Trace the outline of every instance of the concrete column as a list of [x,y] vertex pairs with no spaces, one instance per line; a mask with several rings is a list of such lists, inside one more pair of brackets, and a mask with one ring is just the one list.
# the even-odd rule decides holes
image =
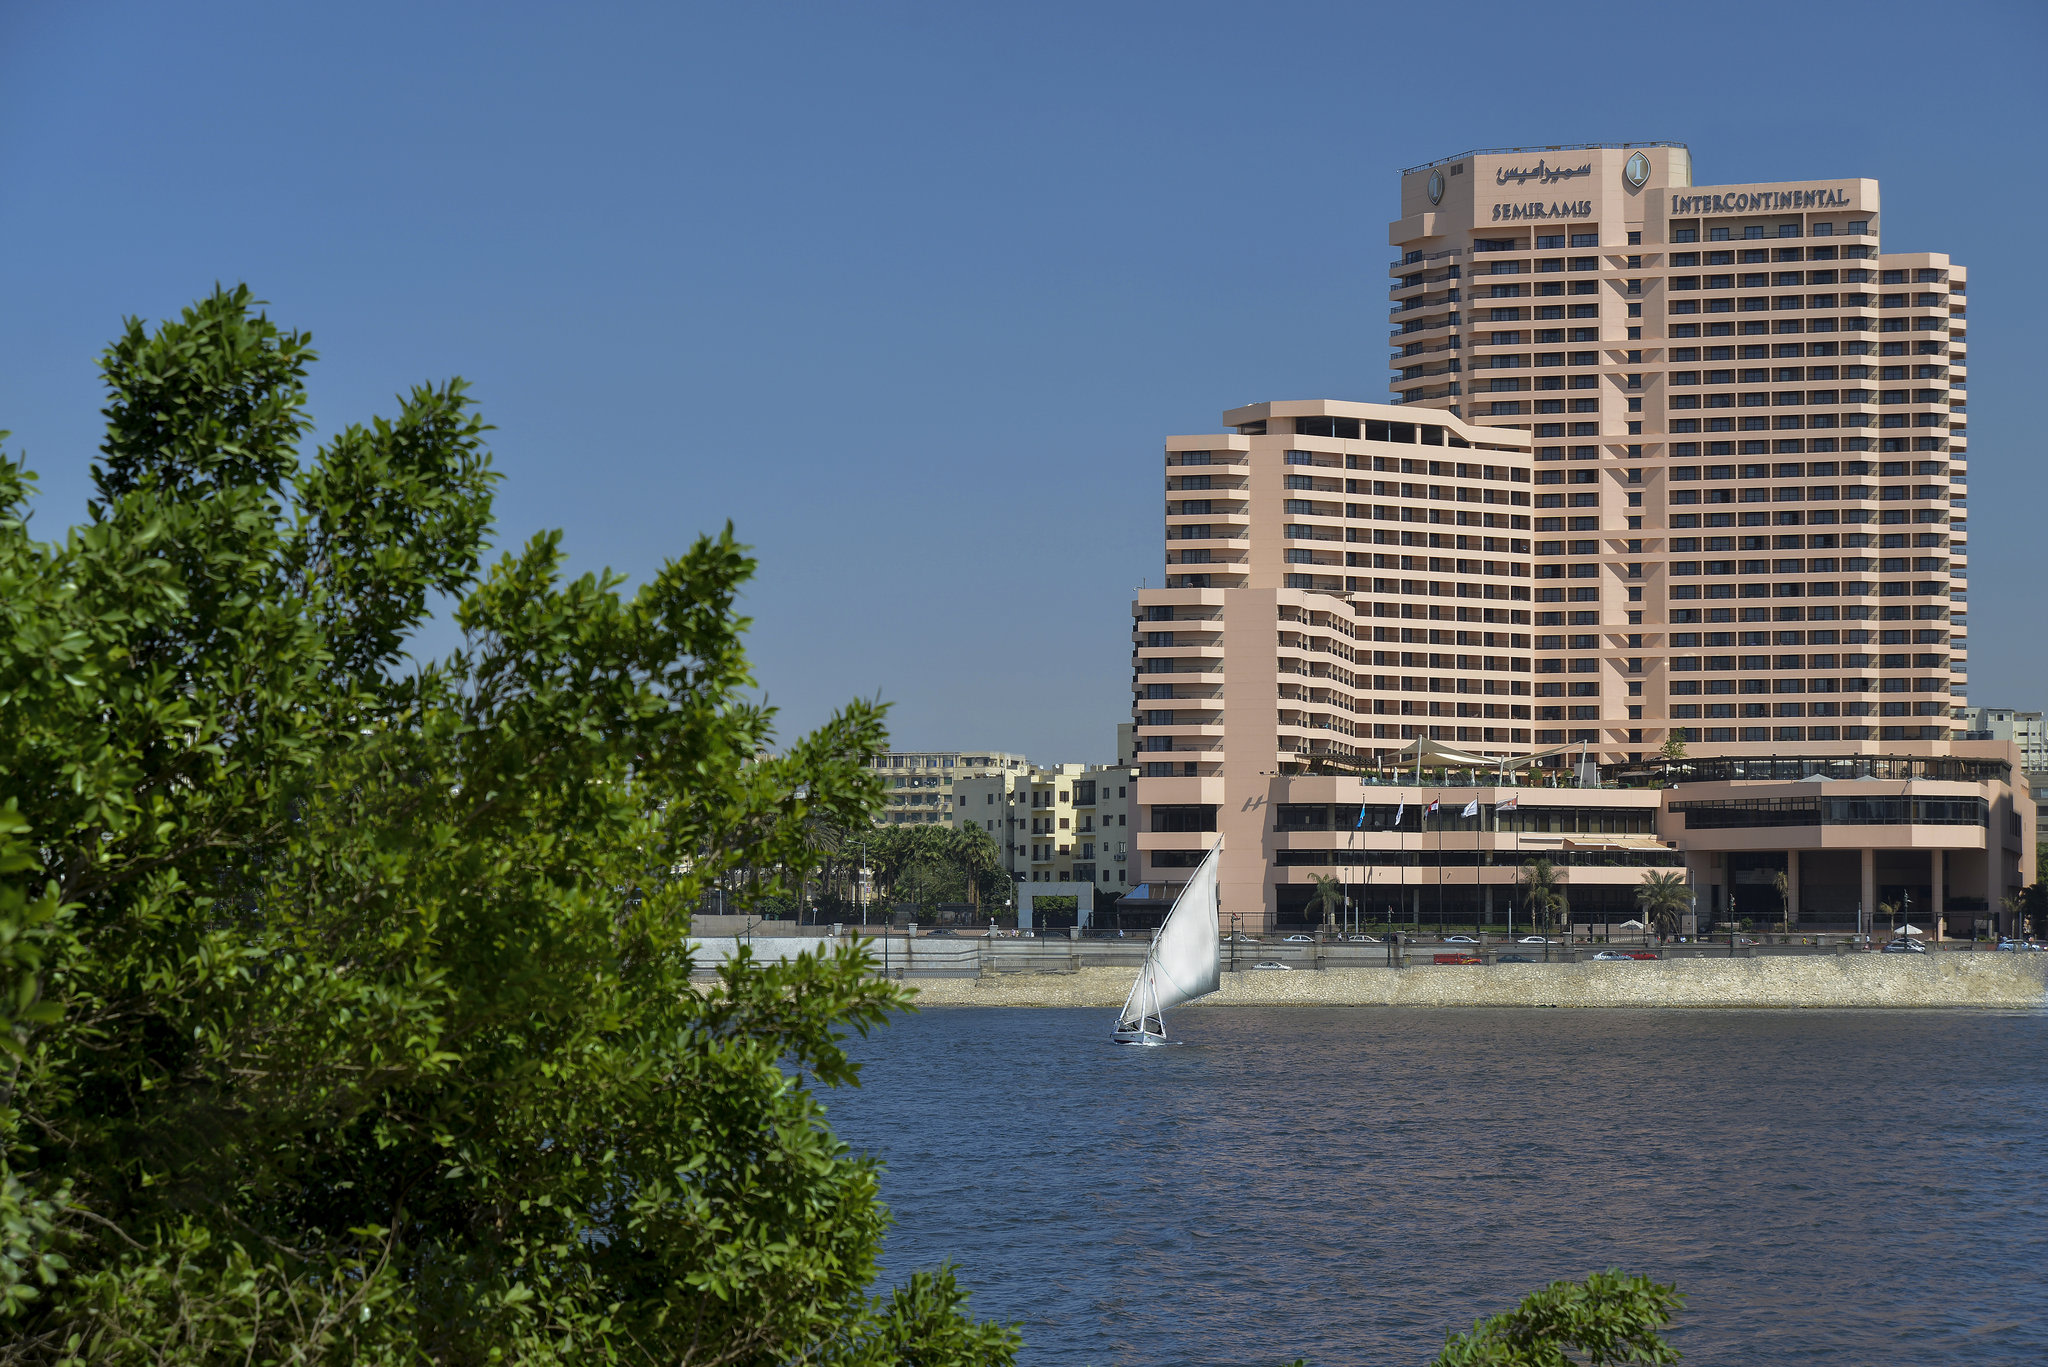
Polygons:
[[1945,875],[1945,852],[1938,848],[1930,851],[1931,897],[1936,937],[1940,938],[1945,911],[1944,879]]
[[1800,850],[1787,850],[1787,908],[1789,921],[1796,924],[1800,911],[1800,879],[1801,875]]
[[1985,856],[1985,890],[1986,904],[1992,915],[2003,917],[2002,899],[2006,891],[2003,875],[2004,859],[2003,851],[2004,807],[1994,802],[1992,828],[1987,833]]
[[1873,935],[1878,934],[1877,915],[1877,895],[1875,875],[1875,850],[1867,847],[1859,851],[1860,861],[1861,901],[1867,923]]

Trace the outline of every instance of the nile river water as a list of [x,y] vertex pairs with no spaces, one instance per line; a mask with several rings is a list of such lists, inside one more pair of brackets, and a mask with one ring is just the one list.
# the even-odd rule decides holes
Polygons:
[[883,1188],[897,1221],[886,1251],[892,1274],[954,1260],[980,1315],[1021,1321],[1030,1364],[1424,1364],[1447,1328],[1506,1306],[1540,1283],[1613,1266],[1676,1282],[1691,1302],[1674,1340],[1691,1364],[2035,1363],[2048,1361],[2048,1016],[2040,1013],[1247,1008],[1182,1010],[1172,1020],[1181,1048],[1113,1048],[1106,1011],[952,1008],[903,1019],[859,1046],[864,1087],[826,1096],[839,1134],[889,1164]]

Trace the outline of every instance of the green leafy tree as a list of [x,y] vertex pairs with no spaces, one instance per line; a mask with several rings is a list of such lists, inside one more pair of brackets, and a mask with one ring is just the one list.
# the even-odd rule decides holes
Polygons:
[[[855,948],[766,966],[742,958],[696,984],[684,939],[689,911],[717,879],[803,866],[808,821],[865,824],[880,797],[860,761],[884,743],[880,708],[858,702],[776,753],[772,713],[753,704],[734,603],[753,566],[729,533],[701,540],[628,596],[611,575],[565,579],[558,537],[543,534],[484,570],[493,483],[481,423],[460,382],[414,389],[395,418],[347,428],[304,459],[307,337],[275,327],[242,289],[217,293],[154,331],[132,321],[104,358],[107,433],[86,523],[53,544],[29,539],[24,466],[0,460],[0,1364],[1008,1363],[1015,1335],[969,1319],[950,1271],[923,1276],[878,1302],[868,1296],[884,1224],[874,1165],[849,1154],[825,1125],[816,1090],[858,1081],[842,1042],[907,1004]],[[436,594],[452,599],[462,643],[444,659],[416,664],[403,652]]]
[[1785,870],[1776,870],[1772,876],[1772,884],[1780,900],[1780,923],[1782,931],[1789,934],[1794,921],[1794,917],[1790,895],[1790,884]]
[[1635,892],[1636,902],[1646,921],[1654,927],[1660,935],[1668,936],[1676,932],[1682,915],[1691,904],[1691,893],[1683,873],[1650,871],[1646,873]]
[[2021,897],[2021,910],[2025,924],[2034,936],[2048,936],[2048,883],[2037,881],[2026,888]]
[[1467,1334],[1447,1334],[1444,1348],[1431,1362],[1431,1367],[1568,1367],[1581,1362],[1599,1367],[1610,1364],[1671,1364],[1682,1356],[1662,1336],[1685,1301],[1674,1285],[1661,1285],[1646,1276],[1609,1272],[1592,1274],[1582,1283],[1558,1281],[1529,1295],[1514,1309],[1476,1322]]
[[1307,910],[1312,914],[1320,911],[1325,920],[1341,914],[1345,903],[1345,892],[1339,880],[1330,876],[1318,876],[1306,905]]
[[1553,923],[1553,915],[1564,903],[1563,885],[1552,863],[1548,859],[1538,858],[1525,863],[1523,867],[1523,899],[1533,918],[1548,929]]

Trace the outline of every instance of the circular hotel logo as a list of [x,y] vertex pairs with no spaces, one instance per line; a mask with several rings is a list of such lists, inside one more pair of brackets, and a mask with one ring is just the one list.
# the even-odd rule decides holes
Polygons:
[[1630,157],[1624,166],[1624,177],[1631,187],[1638,189],[1643,187],[1650,175],[1650,163],[1644,154],[1637,152]]
[[1429,200],[1433,205],[1439,205],[1445,188],[1444,177],[1440,171],[1432,171],[1427,183],[1427,192]]

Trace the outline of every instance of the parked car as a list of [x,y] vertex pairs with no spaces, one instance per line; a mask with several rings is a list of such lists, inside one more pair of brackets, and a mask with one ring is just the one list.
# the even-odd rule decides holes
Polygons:
[[1632,962],[1635,956],[1625,952],[1603,950],[1592,956],[1594,961],[1621,962]]
[[1484,963],[1480,956],[1468,953],[1453,952],[1451,953],[1438,953],[1433,956],[1433,963],[1439,965],[1478,965]]
[[1546,944],[1551,943],[1546,938],[1541,936],[1532,935],[1523,937],[1518,942],[1524,944]]
[[1349,937],[1350,942],[1355,943],[1359,943],[1378,944],[1382,942],[1379,938],[1364,934],[1356,934]]
[[1475,937],[1460,935],[1447,935],[1443,943],[1475,944],[1480,943]]
[[1924,946],[1907,937],[1901,937],[1888,941],[1879,952],[1891,954],[1924,954],[1928,952]]
[[1627,951],[1627,957],[1636,960],[1656,961],[1661,957],[1655,952],[1643,950]]
[[1252,970],[1283,971],[1292,971],[1289,965],[1272,961],[1264,961],[1251,965]]
[[1286,937],[1284,943],[1315,943],[1315,937],[1305,934],[1294,934]]
[[1527,964],[1537,962],[1532,957],[1519,954],[1501,954],[1494,960],[1498,964],[1508,964],[1512,963]]

